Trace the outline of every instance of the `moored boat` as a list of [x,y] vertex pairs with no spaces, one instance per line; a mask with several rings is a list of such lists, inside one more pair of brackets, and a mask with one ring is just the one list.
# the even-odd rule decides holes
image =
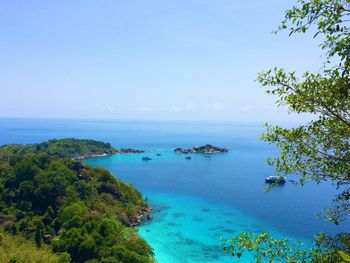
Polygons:
[[270,176],[266,178],[265,177],[265,182],[267,183],[280,184],[284,184],[286,181],[286,177],[280,176]]

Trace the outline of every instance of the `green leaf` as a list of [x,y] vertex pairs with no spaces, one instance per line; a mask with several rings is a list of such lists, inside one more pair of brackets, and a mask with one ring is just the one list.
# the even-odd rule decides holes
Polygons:
[[350,256],[347,254],[346,254],[343,252],[339,250],[340,251],[337,251],[341,258],[347,262],[350,262]]

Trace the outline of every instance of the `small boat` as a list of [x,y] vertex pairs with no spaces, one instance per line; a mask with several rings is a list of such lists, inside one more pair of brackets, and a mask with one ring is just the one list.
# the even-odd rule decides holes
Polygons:
[[270,176],[266,178],[265,177],[265,181],[266,183],[275,184],[284,184],[286,181],[286,177],[280,176]]
[[149,157],[142,157],[142,161],[148,161],[153,160]]

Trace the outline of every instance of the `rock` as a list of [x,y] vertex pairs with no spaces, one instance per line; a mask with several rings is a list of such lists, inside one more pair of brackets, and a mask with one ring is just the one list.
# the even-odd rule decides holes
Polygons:
[[139,149],[125,148],[121,148],[120,151],[120,153],[143,153],[146,151]]
[[90,153],[83,155],[78,155],[71,158],[74,160],[80,160],[89,158],[102,157],[113,155],[116,153],[112,152],[109,152],[105,151],[103,152]]
[[148,161],[153,160],[149,157],[142,157],[142,161]]
[[174,152],[179,153],[185,153],[183,154],[191,153],[195,153],[194,149],[190,149],[176,148],[174,151]]
[[186,156],[185,159],[187,160],[191,160],[192,159],[191,156]]
[[209,145],[211,144],[208,144],[204,146],[194,146],[194,147],[189,149],[181,148],[176,148],[173,152],[185,154],[192,153],[201,153],[205,154],[224,153],[229,151],[229,149],[227,148],[220,147]]
[[162,155],[159,153],[155,155],[160,156]]
[[145,204],[145,205],[137,209],[136,214],[126,222],[124,223],[128,226],[135,226],[140,225],[143,221],[148,220],[148,221],[153,219],[153,217],[151,214],[152,208],[149,204]]

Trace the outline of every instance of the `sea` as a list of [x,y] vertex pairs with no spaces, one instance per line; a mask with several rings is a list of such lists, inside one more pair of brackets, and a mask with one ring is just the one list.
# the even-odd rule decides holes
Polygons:
[[[0,118],[0,145],[15,143],[36,143],[55,138],[72,138],[93,139],[111,143],[116,148],[126,147],[146,150],[141,154],[122,154],[83,160],[89,165],[106,167],[114,176],[136,187],[153,207],[153,220],[146,222],[138,227],[138,232],[154,249],[156,262],[163,263],[222,262],[255,262],[253,255],[246,253],[239,259],[224,252],[223,245],[226,241],[244,231],[255,232],[268,232],[276,238],[289,238],[291,242],[300,241],[307,246],[311,246],[315,234],[322,232],[333,234],[349,229],[349,225],[342,224],[337,226],[329,222],[322,217],[323,210],[331,206],[334,197],[338,190],[329,182],[316,183],[308,182],[302,186],[295,184],[296,176],[289,175],[284,185],[276,186],[267,192],[264,178],[274,174],[274,168],[269,166],[266,160],[277,156],[279,149],[260,140],[259,135],[265,131],[262,123],[226,122],[155,121],[43,119]],[[174,149],[179,147],[186,148],[206,144],[230,148],[228,153],[213,154],[209,157],[201,154],[175,154]],[[151,161],[143,161],[141,157],[151,157]],[[192,156],[189,161],[185,156]]]

